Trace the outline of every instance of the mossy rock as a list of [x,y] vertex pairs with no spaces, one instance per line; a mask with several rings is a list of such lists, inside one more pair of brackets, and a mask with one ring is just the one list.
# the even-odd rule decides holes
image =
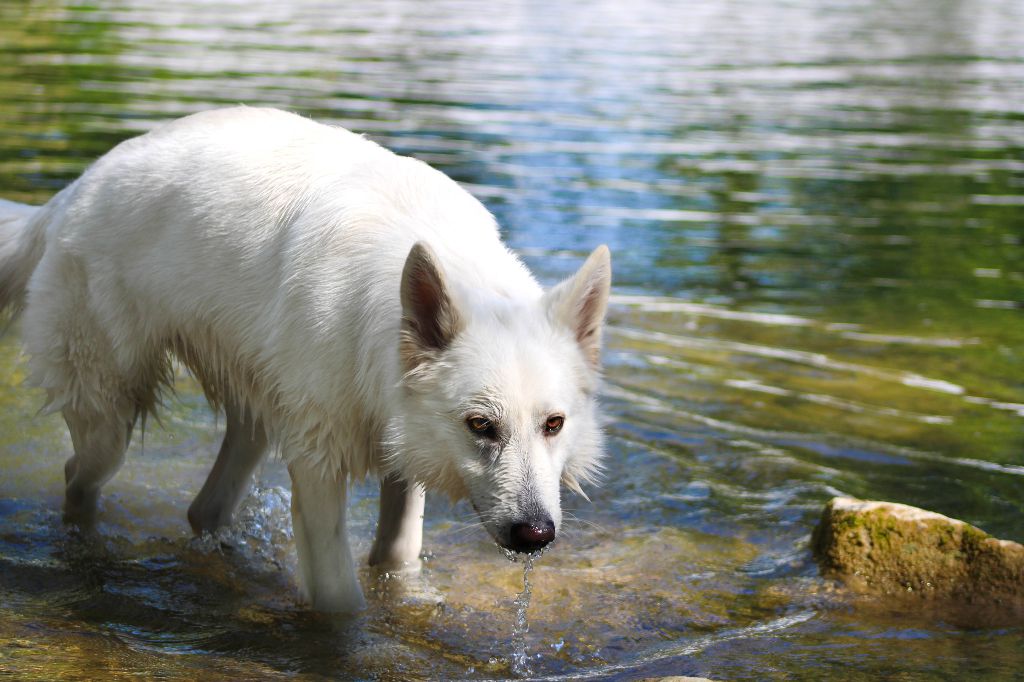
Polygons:
[[932,512],[901,504],[836,497],[827,504],[812,537],[812,549],[824,576],[839,579],[852,588],[865,592],[945,604],[961,613],[966,609],[999,621],[1024,621],[1024,546],[1014,542],[997,539],[967,523]]

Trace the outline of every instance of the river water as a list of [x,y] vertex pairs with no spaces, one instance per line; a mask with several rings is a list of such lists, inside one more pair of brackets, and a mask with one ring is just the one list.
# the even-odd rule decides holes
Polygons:
[[[706,2],[414,2],[67,0],[0,0],[0,197],[41,204],[114,144],[171,117],[238,102],[282,107],[357,130],[402,153],[421,157],[461,182],[498,216],[506,239],[547,285],[572,272],[594,245],[607,242],[614,253],[615,289],[606,337],[608,477],[589,502],[569,496],[567,533],[532,567],[528,630],[515,624],[523,565],[509,563],[472,522],[470,508],[429,500],[421,579],[364,574],[371,608],[354,622],[310,614],[296,605],[286,478],[276,462],[263,467],[259,488],[224,541],[190,539],[184,512],[213,460],[220,426],[187,376],[179,377],[178,396],[130,449],[128,464],[105,491],[99,539],[77,537],[60,526],[61,466],[71,447],[60,418],[35,416],[43,397],[19,386],[24,373],[16,325],[0,341],[0,677],[113,679],[469,679],[509,677],[516,670],[558,679],[633,679],[662,674],[703,675],[720,680],[1012,679],[1024,670],[1024,630],[962,626],[936,614],[849,599],[818,576],[807,542],[823,503],[838,493],[910,503],[964,519],[1002,537],[1024,542],[1024,6],[1019,0],[714,0]],[[366,557],[375,521],[375,486],[364,483],[352,498],[356,554]],[[525,640],[525,657],[513,661],[513,630]]]

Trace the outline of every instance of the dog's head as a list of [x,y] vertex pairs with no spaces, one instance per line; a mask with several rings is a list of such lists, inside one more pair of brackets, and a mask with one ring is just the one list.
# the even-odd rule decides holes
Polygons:
[[401,413],[392,418],[388,428],[388,464],[406,478],[458,498],[467,497],[497,544],[520,553],[538,550],[553,540],[561,523],[560,483],[581,494],[580,482],[593,482],[599,468],[602,440],[595,396],[598,382],[601,328],[609,294],[611,271],[609,250],[603,246],[593,252],[576,275],[534,300],[475,300],[451,287],[436,255],[422,242],[412,248],[403,271],[401,289],[403,315],[400,351],[404,371]]

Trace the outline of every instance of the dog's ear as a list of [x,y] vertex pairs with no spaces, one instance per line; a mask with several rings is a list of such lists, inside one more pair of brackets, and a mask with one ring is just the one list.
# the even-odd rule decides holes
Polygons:
[[607,306],[611,283],[611,255],[607,246],[601,245],[594,250],[577,273],[548,292],[545,297],[550,316],[572,330],[590,366],[595,369],[599,367],[600,357],[601,329]]
[[417,242],[411,249],[404,266],[401,282],[402,326],[401,355],[407,369],[412,369],[437,352],[446,349],[464,325],[449,293],[444,274],[436,255],[425,242]]

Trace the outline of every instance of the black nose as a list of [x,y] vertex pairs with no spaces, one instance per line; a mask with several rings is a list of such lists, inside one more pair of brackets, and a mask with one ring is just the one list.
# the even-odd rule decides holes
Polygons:
[[513,524],[510,529],[510,550],[521,553],[530,553],[540,550],[552,541],[555,536],[555,526],[551,520],[544,520],[539,522],[517,523]]

